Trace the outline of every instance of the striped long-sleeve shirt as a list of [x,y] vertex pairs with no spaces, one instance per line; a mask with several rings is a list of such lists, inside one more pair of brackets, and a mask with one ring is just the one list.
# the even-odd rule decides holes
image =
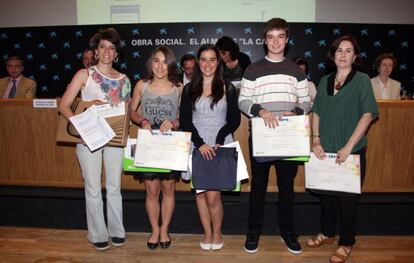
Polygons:
[[291,111],[298,107],[303,110],[305,114],[309,112],[310,108],[310,98],[308,94],[308,82],[305,75],[294,63],[287,59],[280,62],[275,62],[265,58],[250,65],[246,70],[241,83],[241,88],[238,102],[240,110],[250,116],[258,116],[259,110],[264,109],[273,112],[277,115],[284,111]]

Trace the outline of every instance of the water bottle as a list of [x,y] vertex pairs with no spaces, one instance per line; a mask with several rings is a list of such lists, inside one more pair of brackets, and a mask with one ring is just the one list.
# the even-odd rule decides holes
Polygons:
[[401,100],[407,100],[408,99],[407,95],[407,91],[405,90],[404,89],[401,97]]

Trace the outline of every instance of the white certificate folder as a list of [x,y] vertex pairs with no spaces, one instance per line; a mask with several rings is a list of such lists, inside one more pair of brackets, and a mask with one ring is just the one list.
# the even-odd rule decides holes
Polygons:
[[301,115],[299,116],[286,116],[279,120],[279,126],[272,128],[266,126],[262,118],[251,118],[252,133],[253,155],[255,157],[286,157],[305,156],[309,156],[310,152],[310,138],[309,115]]
[[191,142],[191,133],[175,131],[162,133],[157,130],[150,131],[145,129],[139,129],[136,146],[135,159],[134,166],[141,167],[157,168],[181,171],[187,171]]
[[333,191],[361,194],[361,187],[360,160],[359,155],[349,155],[346,161],[340,164],[335,163],[336,157],[336,153],[326,153],[326,158],[320,161],[312,152],[309,161],[305,163],[305,188],[311,189]]

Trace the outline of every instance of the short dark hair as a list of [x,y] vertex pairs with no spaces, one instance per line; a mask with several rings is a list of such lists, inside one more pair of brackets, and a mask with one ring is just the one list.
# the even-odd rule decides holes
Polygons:
[[85,48],[82,53],[85,54],[83,53],[89,52],[93,52],[94,54],[94,49],[90,48]]
[[115,46],[117,52],[120,49],[121,45],[121,40],[119,35],[117,31],[113,28],[107,28],[105,29],[100,29],[90,40],[90,47],[94,49],[98,47],[100,40],[106,40],[110,42]]
[[230,37],[228,36],[224,36],[219,39],[218,40],[215,45],[219,50],[228,51],[230,52],[231,59],[234,60],[238,59],[238,55],[240,51],[239,45]]
[[354,62],[355,65],[359,66],[361,62],[360,49],[359,45],[355,37],[350,35],[344,35],[334,40],[330,47],[330,48],[327,55],[328,62],[333,66],[335,66],[334,60],[335,56],[335,54],[340,45],[342,41],[349,41],[352,45],[354,49],[354,53],[356,56],[356,58]]
[[299,58],[294,59],[294,63],[298,66],[300,66],[304,65],[305,67],[305,74],[308,75],[308,65],[307,61],[303,58],[301,57],[297,57]]
[[268,21],[267,21],[265,26],[263,30],[263,36],[265,40],[268,32],[275,29],[284,30],[286,33],[286,37],[290,36],[289,35],[289,27],[287,21],[281,18],[273,18]]
[[185,54],[181,57],[180,62],[180,67],[183,67],[185,61],[193,60],[196,61],[196,57],[192,54],[190,53],[186,53],[188,54]]
[[384,53],[377,56],[377,58],[375,60],[375,69],[377,70],[379,69],[381,64],[384,59],[391,59],[393,63],[393,68],[394,70],[397,64],[397,60],[392,53]]
[[24,67],[24,62],[22,58],[18,56],[13,55],[13,56],[8,57],[5,61],[6,66],[8,62],[12,60],[15,60],[20,61],[22,67],[23,65]]

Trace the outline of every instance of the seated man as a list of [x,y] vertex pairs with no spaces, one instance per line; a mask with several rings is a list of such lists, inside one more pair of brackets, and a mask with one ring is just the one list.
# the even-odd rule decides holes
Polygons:
[[19,57],[15,56],[10,56],[6,61],[6,69],[9,75],[10,76],[0,79],[0,98],[26,98],[31,99],[35,97],[36,93],[36,82],[30,79],[23,76],[22,73],[24,68],[23,64],[23,60]]
[[95,65],[96,63],[95,59],[94,50],[90,48],[86,48],[83,52],[82,59],[82,63],[85,69],[86,68],[90,68],[90,67]]

